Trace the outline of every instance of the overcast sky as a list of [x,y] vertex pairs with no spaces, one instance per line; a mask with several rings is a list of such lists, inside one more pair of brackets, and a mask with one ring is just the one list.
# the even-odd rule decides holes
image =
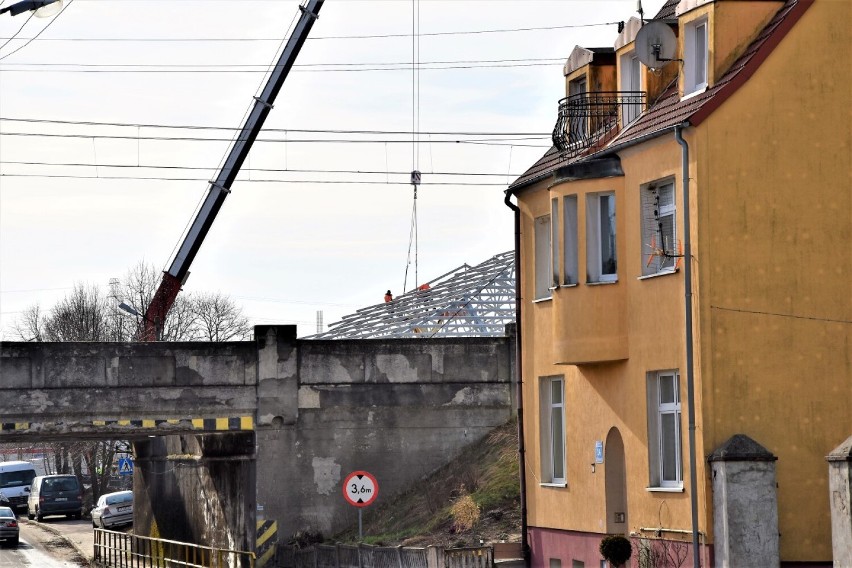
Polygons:
[[[259,138],[194,263],[184,290],[220,291],[236,298],[254,324],[298,323],[300,336],[316,332],[316,312],[322,309],[326,325],[359,308],[381,301],[385,290],[402,293],[408,264],[407,290],[466,263],[474,265],[513,247],[512,213],[503,203],[504,188],[547,150],[564,84],[562,65],[574,46],[613,46],[618,22],[635,15],[636,1],[422,1],[398,0],[373,1],[327,0]],[[298,2],[287,0],[65,0],[64,11],[50,19],[0,15],[0,330],[8,340],[8,328],[26,307],[38,302],[47,309],[78,281],[107,287],[141,259],[164,269],[229,146],[281,45],[298,13]],[[418,253],[409,255],[413,198],[408,172],[423,171],[417,202]],[[652,17],[664,0],[643,0],[646,17]]]

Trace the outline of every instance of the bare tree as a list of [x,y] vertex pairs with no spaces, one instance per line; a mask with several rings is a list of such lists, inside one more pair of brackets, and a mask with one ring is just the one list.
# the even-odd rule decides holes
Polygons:
[[104,341],[110,338],[110,324],[108,316],[111,312],[107,304],[106,298],[97,286],[77,283],[73,287],[72,292],[61,300],[53,307],[45,320],[44,331],[44,338],[48,341]]
[[251,338],[252,329],[247,318],[243,315],[241,310],[229,296],[216,292],[217,293],[196,294],[191,297],[193,312],[196,318],[195,327],[203,340],[212,341],[218,341],[241,340]]
[[20,340],[30,342],[40,342],[45,340],[44,337],[45,315],[37,303],[25,309],[13,326],[12,331],[12,336],[17,336]]
[[[136,309],[140,315],[123,320],[127,322],[132,322],[132,337],[144,324],[144,315],[153,299],[162,277],[160,273],[154,267],[143,260],[138,263],[127,272],[121,286],[121,291],[124,301]],[[191,298],[186,295],[179,295],[167,315],[163,325],[161,341],[184,341],[203,340],[196,329],[196,315],[193,310]]]

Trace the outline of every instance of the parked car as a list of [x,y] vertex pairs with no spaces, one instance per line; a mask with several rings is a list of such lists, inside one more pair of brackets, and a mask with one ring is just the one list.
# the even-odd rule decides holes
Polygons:
[[32,463],[23,461],[12,461],[8,462],[0,462],[0,488],[9,503],[3,503],[3,506],[8,506],[18,511],[22,511],[27,507],[28,495],[31,483],[36,476],[36,472]]
[[108,528],[126,524],[131,524],[133,520],[133,495],[132,491],[121,491],[102,495],[96,505],[92,510],[91,514],[93,527]]
[[72,475],[47,475],[34,478],[29,495],[27,516],[31,521],[34,517],[40,522],[45,516],[56,515],[65,515],[71,518],[80,519],[82,515],[83,500],[82,493],[82,488],[76,476]]
[[18,520],[13,510],[9,507],[0,507],[0,540],[2,540],[14,547],[17,547],[19,543],[19,529]]

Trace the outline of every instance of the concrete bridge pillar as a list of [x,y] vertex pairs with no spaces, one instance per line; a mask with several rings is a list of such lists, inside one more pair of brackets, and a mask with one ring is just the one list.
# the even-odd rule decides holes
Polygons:
[[134,442],[135,461],[134,482],[134,527],[136,534],[233,550],[254,551],[256,503],[255,481],[256,473],[255,436],[252,432],[197,435],[163,436]]

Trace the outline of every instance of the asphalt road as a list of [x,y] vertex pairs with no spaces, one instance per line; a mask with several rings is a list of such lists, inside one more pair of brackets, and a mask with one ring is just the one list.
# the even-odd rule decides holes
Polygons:
[[80,557],[76,550],[59,536],[40,527],[35,523],[28,522],[25,516],[20,520],[21,532],[20,544],[16,550],[3,543],[0,549],[0,568],[79,568],[88,566],[88,562]]

